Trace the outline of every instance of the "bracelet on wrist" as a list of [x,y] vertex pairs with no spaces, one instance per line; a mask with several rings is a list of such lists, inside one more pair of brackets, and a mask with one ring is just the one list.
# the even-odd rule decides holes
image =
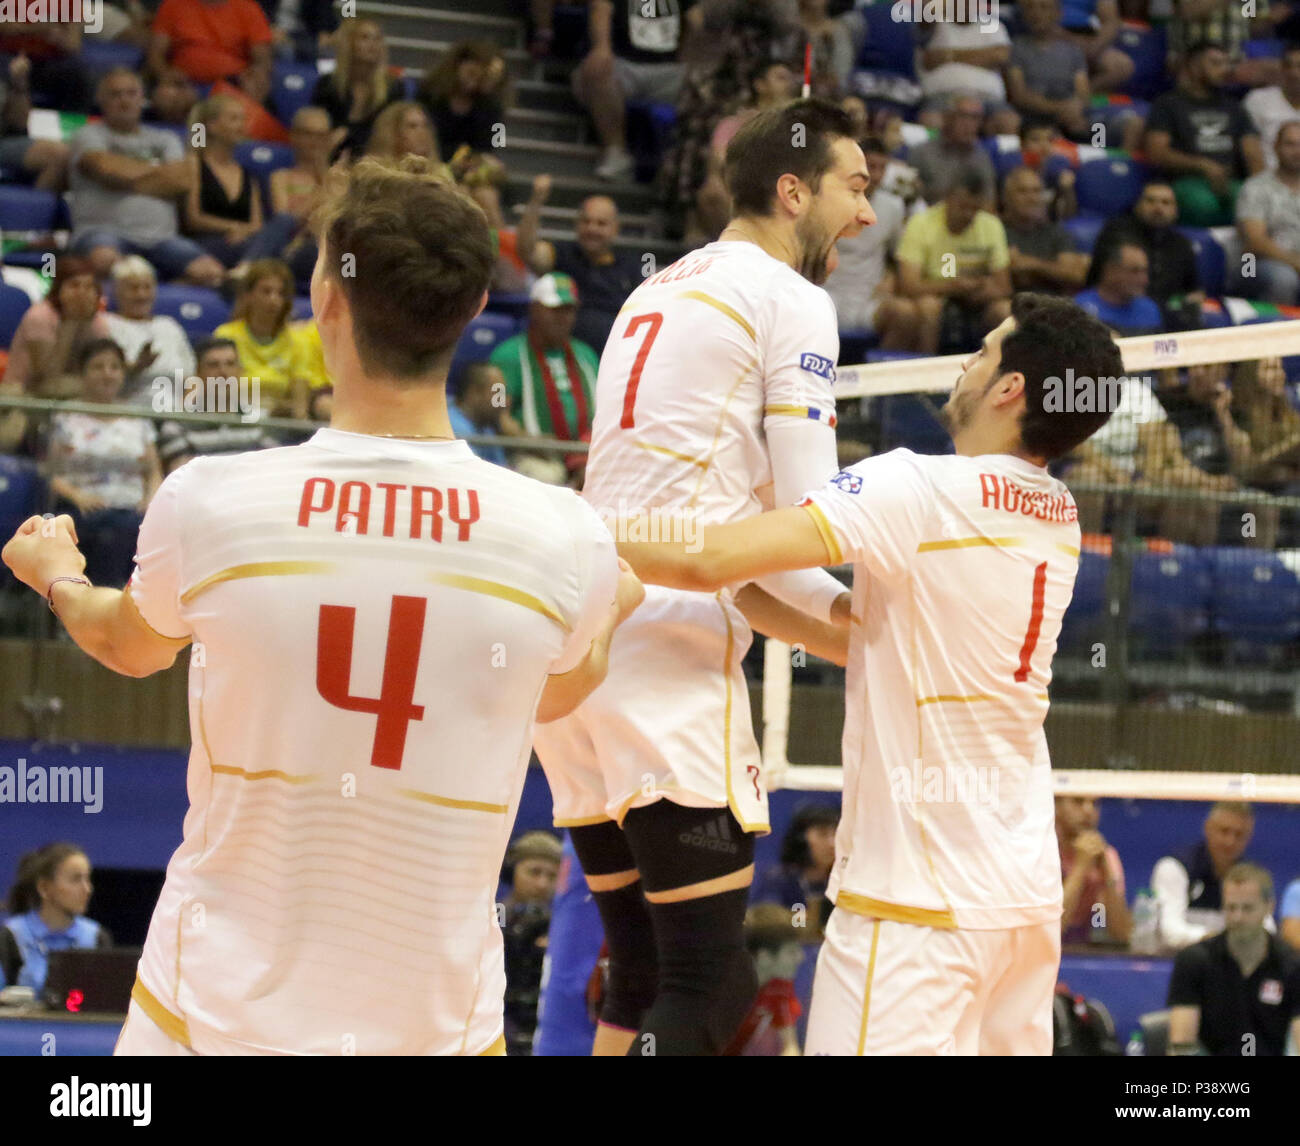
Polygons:
[[88,587],[93,587],[89,579],[79,575],[64,575],[53,578],[49,584],[45,595],[49,609],[57,617],[57,611],[54,606],[52,594],[55,586],[62,582],[70,582],[84,585]]

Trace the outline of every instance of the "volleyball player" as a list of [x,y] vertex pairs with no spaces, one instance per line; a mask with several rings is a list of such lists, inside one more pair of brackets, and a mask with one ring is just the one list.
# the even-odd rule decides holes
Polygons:
[[[806,1048],[808,1054],[1050,1054],[1062,902],[1050,763],[1043,728],[1051,661],[1077,569],[1080,539],[1076,503],[1045,467],[1087,439],[1110,415],[1098,399],[1122,373],[1121,355],[1105,326],[1069,301],[1019,294],[1011,314],[968,360],[944,410],[957,455],[922,457],[902,448],[854,465],[792,507],[703,531],[701,552],[672,544],[620,544],[620,551],[646,581],[701,592],[783,570],[850,561],[856,566],[848,640],[843,807],[829,892],[836,903],[816,972]],[[847,594],[834,607],[838,617],[850,615]]]

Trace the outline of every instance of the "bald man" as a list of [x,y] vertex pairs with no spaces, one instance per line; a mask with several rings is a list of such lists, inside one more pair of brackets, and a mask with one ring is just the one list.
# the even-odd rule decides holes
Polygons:
[[641,257],[629,250],[613,246],[619,230],[618,209],[613,200],[605,195],[594,195],[582,202],[575,224],[576,240],[556,243],[539,242],[535,248],[534,267],[539,273],[554,270],[570,275],[578,285],[580,303],[573,336],[591,345],[599,354],[603,348],[615,318],[627,297],[643,278],[657,269],[653,264],[643,268]]

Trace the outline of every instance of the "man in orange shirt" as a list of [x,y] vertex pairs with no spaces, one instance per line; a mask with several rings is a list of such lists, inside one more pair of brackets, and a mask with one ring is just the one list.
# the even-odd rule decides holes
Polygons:
[[219,80],[247,77],[255,82],[240,84],[260,101],[269,89],[272,33],[263,11],[256,0],[164,0],[153,22],[148,52],[148,71],[157,76],[167,64],[179,67],[197,84],[214,83]]

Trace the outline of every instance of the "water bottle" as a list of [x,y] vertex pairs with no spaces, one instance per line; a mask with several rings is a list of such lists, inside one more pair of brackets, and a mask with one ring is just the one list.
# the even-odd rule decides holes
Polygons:
[[1132,1034],[1126,1046],[1125,1051],[1125,1056],[1146,1056],[1144,1039],[1140,1030],[1135,1030]]
[[1133,911],[1133,924],[1130,948],[1136,954],[1155,954],[1159,947],[1159,908],[1154,896],[1149,889],[1143,888],[1138,892]]

